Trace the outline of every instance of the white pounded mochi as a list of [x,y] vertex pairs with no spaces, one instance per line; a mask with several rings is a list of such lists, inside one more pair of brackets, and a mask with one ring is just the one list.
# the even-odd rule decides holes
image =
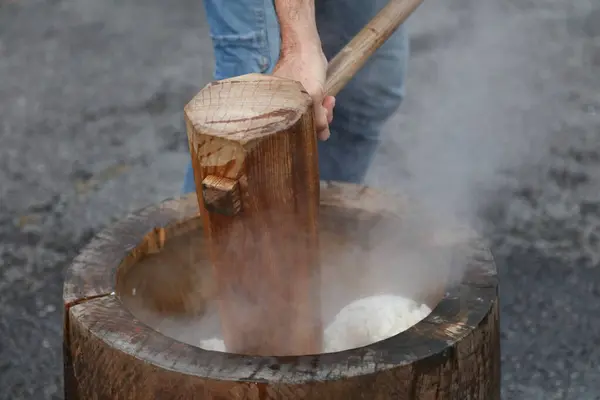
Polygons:
[[[342,351],[367,345],[388,338],[408,329],[427,316],[432,310],[424,304],[419,304],[410,299],[394,295],[377,295],[359,299],[345,306],[325,329],[324,334],[324,352],[331,352]],[[206,350],[226,352],[226,348],[223,339],[216,337],[201,340],[198,346]]]
[[341,351],[367,345],[388,338],[408,329],[424,318],[431,312],[430,308],[423,304],[419,304],[410,299],[394,295],[375,295],[357,300],[344,307],[327,327],[324,332],[324,348],[325,352]]
[[226,352],[226,348],[223,340],[218,338],[210,338],[212,339],[207,339],[200,341],[199,347],[203,349],[208,350],[223,352]]

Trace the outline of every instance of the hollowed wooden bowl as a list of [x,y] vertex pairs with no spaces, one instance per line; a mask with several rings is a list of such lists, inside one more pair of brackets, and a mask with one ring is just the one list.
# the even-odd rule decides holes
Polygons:
[[387,339],[361,347],[334,353],[281,357],[255,357],[206,350],[160,332],[158,321],[162,318],[199,318],[207,311],[215,297],[210,264],[204,250],[201,224],[195,195],[167,201],[132,214],[101,232],[81,252],[67,270],[64,291],[64,340],[65,396],[67,400],[110,399],[313,399],[317,400],[390,399],[417,399],[500,400],[500,354],[496,266],[490,252],[480,239],[470,231],[429,214],[412,203],[361,186],[324,182],[321,189],[320,234],[322,256],[323,316],[326,321],[348,302],[370,294],[396,293],[428,304],[434,309],[428,316],[407,330]]

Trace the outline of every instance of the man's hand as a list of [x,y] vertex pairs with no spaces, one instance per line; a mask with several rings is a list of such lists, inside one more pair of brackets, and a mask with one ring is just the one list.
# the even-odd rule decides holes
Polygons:
[[281,36],[281,51],[279,61],[273,70],[273,75],[297,81],[301,83],[313,99],[314,117],[318,139],[327,140],[330,134],[329,129],[329,124],[332,120],[335,100],[332,96],[325,96],[324,89],[327,65],[327,59],[323,53],[319,36],[316,25],[314,0],[274,0],[280,26]]
[[333,109],[335,105],[335,98],[332,96],[325,96],[324,89],[327,65],[327,60],[320,47],[315,46],[314,49],[297,51],[283,52],[273,72],[274,76],[285,78],[297,81],[301,83],[313,99],[314,119],[318,138],[321,140],[326,140],[330,137],[329,125],[332,121],[333,117]]

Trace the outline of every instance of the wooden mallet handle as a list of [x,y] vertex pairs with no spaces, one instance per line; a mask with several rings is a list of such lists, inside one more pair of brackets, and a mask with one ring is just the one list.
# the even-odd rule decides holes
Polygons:
[[332,60],[331,59],[328,66],[325,93],[334,97],[353,77],[364,65],[372,54],[379,48],[412,13],[424,0],[391,0]]
[[[319,180],[316,137],[312,111],[312,100],[299,82],[260,74],[251,74],[210,83],[184,108],[199,205],[212,261],[219,299],[220,315],[225,344],[229,352],[259,355],[286,355],[320,353],[322,344],[318,234]],[[372,54],[410,14],[422,0],[392,0],[331,62],[328,70],[327,93],[336,94],[362,66]]]

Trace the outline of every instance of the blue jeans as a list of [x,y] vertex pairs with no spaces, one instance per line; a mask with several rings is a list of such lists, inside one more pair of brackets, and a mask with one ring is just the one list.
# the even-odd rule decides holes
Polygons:
[[[355,183],[362,183],[379,144],[381,127],[398,108],[404,96],[404,80],[409,53],[408,40],[404,27],[400,29],[385,43],[337,96],[333,122],[330,127],[331,134],[330,139],[318,145],[319,171],[321,180],[333,180]],[[280,47],[280,33],[273,0],[204,0],[214,51],[216,66],[214,79],[218,80],[254,72],[270,73],[278,60]],[[315,0],[317,23],[325,54],[330,60],[389,0]],[[195,192],[193,172],[190,162],[184,180],[183,193]]]

